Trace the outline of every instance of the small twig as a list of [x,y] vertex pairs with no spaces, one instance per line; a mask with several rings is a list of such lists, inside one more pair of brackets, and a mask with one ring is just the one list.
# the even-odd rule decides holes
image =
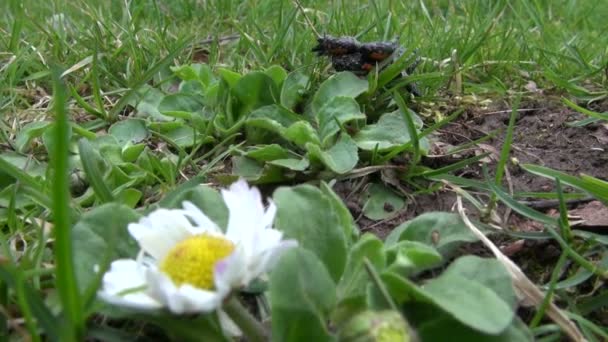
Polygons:
[[[507,270],[511,276],[514,288],[517,290],[519,297],[532,304],[538,308],[543,301],[545,295],[523,272],[514,262],[501,252],[499,248],[480,231],[468,218],[463,207],[461,197],[457,196],[457,203],[458,212],[464,224],[482,241],[484,245],[490,249],[497,259]],[[546,309],[546,314],[574,341],[587,341],[582,334],[574,322],[566,316],[564,312],[551,301],[550,301]]]

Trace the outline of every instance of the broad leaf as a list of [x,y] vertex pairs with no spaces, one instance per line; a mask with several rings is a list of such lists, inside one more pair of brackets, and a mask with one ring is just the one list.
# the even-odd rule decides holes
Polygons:
[[373,183],[365,192],[364,196],[365,200],[363,207],[363,214],[368,218],[374,220],[380,220],[388,218],[392,216],[404,207],[405,203],[404,199],[399,196],[389,188],[381,184]]
[[323,151],[320,146],[312,143],[305,144],[309,154],[309,158],[318,160],[324,164],[331,171],[338,174],[343,174],[349,172],[357,165],[358,159],[357,147],[350,136],[346,134],[343,134],[336,144],[327,150]]
[[285,159],[276,159],[268,162],[268,164],[280,167],[294,171],[303,171],[307,169],[310,164],[307,158],[300,159],[292,158],[287,158]]
[[252,112],[247,119],[246,124],[254,127],[263,128],[274,132],[280,134],[288,127],[297,122],[303,120],[300,116],[281,106],[273,104],[271,105],[261,107]]
[[160,103],[158,109],[163,115],[185,119],[189,119],[195,115],[200,115],[204,106],[202,98],[203,97],[190,94],[182,93],[176,93],[164,97]]
[[457,214],[444,212],[429,212],[421,215],[413,219],[402,224],[393,230],[386,239],[386,245],[390,246],[404,240],[423,242],[436,248],[444,255],[449,254],[462,243],[477,241],[477,237],[465,226],[461,219]]
[[333,341],[327,326],[328,316],[336,303],[335,285],[323,263],[310,251],[300,248],[293,248],[284,253],[270,276],[270,284],[269,288],[272,316],[272,341]]
[[471,280],[479,283],[494,291],[506,303],[511,307],[515,308],[517,304],[517,298],[512,285],[512,280],[509,274],[503,265],[495,259],[481,258],[477,256],[470,255],[463,256],[454,261],[444,272],[441,276],[448,276],[453,274],[457,274]]
[[127,206],[114,203],[109,203],[97,207],[82,215],[81,219],[77,222],[72,231],[73,244],[75,248],[73,261],[79,285],[81,290],[87,289],[98,275],[94,271],[96,267],[103,266],[102,263],[111,261],[118,258],[134,258],[138,251],[138,245],[130,236],[127,229],[128,224],[139,220],[139,214]]
[[386,252],[389,269],[392,271],[405,276],[421,272],[428,269],[438,266],[443,260],[442,256],[438,253],[436,249],[424,243],[413,241],[402,241],[388,248]]
[[467,326],[435,307],[428,305],[424,306],[418,305],[413,305],[407,308],[408,317],[418,318],[419,323],[416,330],[419,336],[422,341],[451,341],[510,342],[515,341],[519,342],[534,341],[534,337],[528,327],[517,316],[507,328],[498,334],[490,334],[484,333]]
[[308,84],[309,80],[308,76],[298,71],[294,71],[288,75],[283,84],[281,92],[280,99],[281,105],[289,109],[293,109],[301,100]]
[[264,73],[270,77],[279,88],[283,83],[287,77],[287,72],[281,66],[277,65],[273,65],[264,70]]
[[272,161],[272,160],[288,158],[290,155],[289,151],[277,144],[273,144],[269,145],[258,145],[253,147],[243,154],[250,158],[260,161]]
[[47,121],[34,121],[36,122],[31,122],[23,126],[18,132],[15,138],[14,144],[16,148],[19,153],[24,153],[27,149],[32,139],[41,136],[44,132],[52,123]]
[[292,142],[297,145],[301,147],[305,147],[309,143],[315,145],[320,145],[320,142],[316,132],[312,126],[306,121],[298,121],[287,128],[283,133],[283,137],[287,140]]
[[327,146],[328,142],[339,132],[341,127],[347,123],[354,120],[365,120],[366,116],[360,110],[359,105],[353,98],[340,96],[330,99],[319,111],[315,113],[317,122],[319,126],[319,135],[323,146]]
[[241,118],[244,115],[251,113],[255,109],[278,102],[279,93],[278,92],[277,87],[273,79],[263,72],[252,72],[245,75],[238,80],[233,89],[234,93],[238,99],[241,105],[238,110],[238,115],[237,120]]
[[115,123],[108,129],[108,133],[116,138],[119,144],[122,145],[129,143],[137,143],[142,141],[147,138],[148,134],[148,130],[146,126],[144,121],[140,119],[129,119]]
[[382,280],[395,301],[401,304],[408,303],[405,307],[414,303],[426,303],[431,304],[465,325],[486,334],[499,334],[510,325],[515,316],[514,312],[509,305],[502,300],[495,292],[480,283],[455,273],[446,274],[430,280],[424,285],[419,287],[410,281],[393,273],[383,273]]
[[348,72],[341,72],[332,76],[322,83],[313,98],[311,105],[312,114],[313,116],[327,103],[332,99],[339,96],[355,98],[359,95],[367,91],[368,87],[368,83],[367,80],[359,78],[352,73]]
[[307,185],[301,185],[292,188],[282,187],[276,190],[273,197],[278,209],[275,224],[278,229],[284,232],[286,236],[296,239],[301,246],[314,252],[325,264],[333,279],[338,280],[342,274],[346,260],[346,243],[343,229],[340,225],[340,218],[336,212],[327,208],[332,208],[332,201],[317,188]]
[[382,115],[376,124],[368,125],[359,131],[353,138],[360,149],[369,151],[374,150],[384,151],[407,144],[411,141],[407,124],[401,112],[399,110]]

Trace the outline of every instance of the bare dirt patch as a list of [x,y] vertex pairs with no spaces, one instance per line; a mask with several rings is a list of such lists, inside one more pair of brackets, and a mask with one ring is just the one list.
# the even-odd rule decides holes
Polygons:
[[[591,124],[584,127],[572,127],[567,124],[587,117],[555,101],[543,102],[536,101],[522,104],[516,120],[511,153],[511,160],[508,164],[508,186],[515,192],[550,192],[554,190],[554,181],[531,174],[522,169],[519,164],[529,163],[543,166],[574,175],[587,174],[604,180],[608,180],[608,125],[600,123]],[[495,131],[495,137],[482,143],[486,145],[482,152],[493,151],[495,160],[490,163],[490,167],[495,167],[495,161],[503,145],[511,111],[508,107],[483,110],[469,109],[455,122],[440,130],[436,136],[436,140],[449,146],[458,146],[479,139]],[[336,190],[346,201],[361,230],[372,232],[383,238],[400,223],[426,212],[435,211],[451,211],[455,201],[455,195],[450,191],[438,191],[431,194],[416,195],[414,199],[409,201],[405,208],[390,219],[383,221],[373,221],[361,216],[361,204],[356,201],[362,196],[352,196],[353,182],[348,181],[336,184]],[[423,163],[434,168],[445,166],[458,160],[470,157],[480,152],[479,148],[473,147],[456,157],[452,156],[426,158]],[[482,180],[483,176],[479,165],[472,165],[454,173],[463,177]],[[574,203],[574,207],[580,204]]]

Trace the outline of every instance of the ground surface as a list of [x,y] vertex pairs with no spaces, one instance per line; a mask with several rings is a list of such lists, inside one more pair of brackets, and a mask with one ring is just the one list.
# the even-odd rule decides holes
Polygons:
[[[534,164],[576,176],[586,174],[608,182],[608,121],[602,120],[578,128],[569,124],[588,117],[564,104],[564,98],[598,113],[608,113],[608,36],[605,23],[608,13],[604,0],[466,1],[347,1],[303,0],[301,9],[290,0],[230,1],[153,1],[91,0],[0,1],[0,158],[9,162],[0,171],[0,229],[10,244],[2,244],[1,263],[13,252],[21,273],[31,280],[42,300],[59,288],[50,275],[62,261],[56,261],[60,237],[49,242],[32,223],[32,216],[43,222],[56,220],[54,204],[62,201],[80,213],[93,210],[108,200],[91,189],[94,176],[71,168],[72,194],[56,198],[51,151],[57,144],[45,125],[57,119],[57,103],[66,105],[73,126],[72,140],[63,145],[73,158],[78,152],[77,137],[99,142],[108,136],[112,125],[144,116],[147,132],[160,123],[143,114],[159,113],[157,98],[180,91],[174,67],[205,63],[216,77],[221,70],[244,74],[260,71],[277,64],[287,72],[300,71],[309,77],[312,92],[335,72],[327,60],[312,53],[318,34],[355,36],[362,42],[397,40],[402,47],[419,49],[423,64],[412,75],[423,95],[409,103],[429,128],[457,110],[464,110],[459,117],[429,134],[433,145],[417,166],[438,170],[487,152],[485,159],[451,170],[445,174],[486,183],[480,162],[487,163],[491,177],[496,174],[513,104],[520,99],[504,177],[498,184],[516,200],[552,217],[559,215],[555,181],[526,172],[520,164]],[[124,171],[143,170],[152,176],[129,187],[136,196],[119,199],[141,211],[193,177],[203,176],[206,183],[219,188],[234,178],[231,145],[255,148],[255,143],[217,131],[205,129],[215,142],[179,148],[157,130],[140,141],[149,159],[145,164],[120,159],[119,152],[125,145],[105,149],[102,164],[114,170],[111,176],[99,174],[98,185],[108,183],[117,194],[128,178]],[[363,153],[357,168],[380,166],[377,171],[364,175],[330,173],[324,180],[337,179],[333,189],[343,199],[361,231],[385,238],[395,227],[422,214],[435,211],[454,211],[456,195],[452,188],[432,178],[399,179],[413,156],[405,152],[378,166]],[[539,241],[501,234],[492,238],[540,286],[579,274],[581,260],[596,263],[608,259],[605,242],[596,237],[568,242],[581,258],[568,261],[553,281],[551,275],[566,247],[546,237]],[[605,236],[608,231],[608,198],[565,185],[565,192],[579,195],[567,203],[573,227]],[[561,290],[561,304],[573,312],[586,312],[606,335],[606,308],[595,308],[588,302],[606,303],[607,293],[598,275]],[[373,221],[364,215],[365,193],[371,183],[384,184],[406,203],[398,211],[385,204],[389,217]],[[503,219],[501,226],[522,232],[541,232],[544,226],[498,201],[496,215]],[[260,186],[267,197],[280,185],[319,184],[319,173],[301,173],[282,183]],[[484,205],[491,201],[492,190],[470,187],[466,190]],[[461,254],[490,255],[479,243],[463,247]],[[0,282],[0,304],[19,302]],[[24,330],[22,312],[15,303],[14,315],[18,333]],[[482,219],[483,213],[468,202],[466,206],[471,217]],[[66,98],[58,100],[57,84],[66,84]],[[24,174],[16,181],[6,175],[13,171],[11,164]],[[225,113],[226,106],[213,106],[211,114]],[[382,89],[378,94],[390,100],[392,90]],[[188,128],[201,122],[177,120]],[[138,96],[151,89],[157,92],[149,97]],[[522,312],[522,318],[531,319],[532,312]]]

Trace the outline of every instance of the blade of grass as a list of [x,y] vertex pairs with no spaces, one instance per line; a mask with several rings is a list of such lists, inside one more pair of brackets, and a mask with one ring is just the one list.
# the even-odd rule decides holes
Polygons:
[[556,178],[556,189],[558,194],[559,204],[559,209],[560,217],[558,222],[561,231],[561,235],[568,243],[572,243],[573,239],[568,217],[568,211],[564,197],[562,189],[560,180]]
[[79,153],[85,174],[95,193],[101,202],[105,203],[114,201],[114,197],[110,189],[105,182],[103,174],[100,172],[99,165],[101,158],[96,150],[95,151],[89,141],[84,138],[79,140],[78,145]]
[[75,272],[71,231],[69,180],[68,152],[69,148],[69,121],[66,107],[67,103],[67,93],[66,88],[61,79],[59,70],[55,69],[53,73],[53,84],[55,119],[56,128],[55,133],[56,148],[54,155],[50,155],[54,172],[52,190],[54,226],[53,231],[55,235],[54,251],[56,270],[56,284],[62,306],[62,310],[65,315],[67,322],[62,328],[62,336],[70,341],[80,340],[84,333],[84,321]]
[[459,161],[438,169],[426,171],[419,173],[413,174],[413,176],[432,177],[451,172],[472,164],[478,161],[487,157],[490,153],[486,153]]
[[[521,93],[515,100],[512,106],[512,109],[508,125],[499,160],[496,169],[496,173],[495,177],[494,182],[497,186],[501,186],[505,170],[506,164],[509,157],[512,142],[515,123],[518,113],[519,106],[521,99]],[[497,194],[493,193],[488,204],[486,215],[489,215],[494,209],[496,205]]]
[[564,99],[563,97],[562,102],[574,110],[575,110],[592,118],[602,120],[607,120],[608,122],[608,112],[602,113],[595,112],[584,108],[565,98]]
[[137,95],[140,87],[154,77],[155,74],[174,60],[183,49],[187,46],[191,39],[189,37],[176,44],[175,49],[157,63],[148,69],[140,79],[132,85],[130,90],[126,92],[123,96],[108,113],[108,119],[112,122],[116,120],[120,111],[122,111],[124,107],[128,105],[132,98]]
[[541,320],[545,315],[546,310],[551,302],[555,290],[555,286],[558,280],[562,270],[567,260],[568,253],[563,252],[560,257],[553,270],[550,280],[549,287],[541,304],[538,308],[533,318],[529,324],[529,329],[534,329],[540,324]]
[[510,196],[499,188],[494,182],[490,180],[490,177],[488,173],[487,166],[484,164],[482,168],[485,177],[487,181],[487,184],[494,195],[505,204],[520,214],[542,223],[546,224],[553,227],[557,227],[558,223],[556,219],[537,211],[522,204],[515,200]]
[[403,98],[397,91],[393,92],[393,96],[402,114],[407,125],[408,131],[411,141],[414,155],[411,159],[411,166],[410,170],[414,168],[420,161],[420,146],[418,133],[409,108],[407,106]]
[[558,179],[565,184],[587,192],[605,203],[608,203],[608,182],[597,179],[586,175],[585,178],[578,178],[556,170],[541,166],[530,164],[521,164],[522,168],[527,171],[540,176],[553,179]]

